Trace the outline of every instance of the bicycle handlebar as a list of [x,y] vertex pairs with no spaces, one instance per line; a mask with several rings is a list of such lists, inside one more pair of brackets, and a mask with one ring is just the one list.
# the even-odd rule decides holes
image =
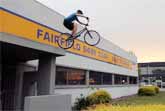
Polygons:
[[87,19],[87,23],[86,26],[88,26],[89,20],[88,16],[86,19]]
[[89,21],[89,17],[83,17],[87,19],[87,23],[86,24],[81,22],[78,22],[83,25],[88,26]]

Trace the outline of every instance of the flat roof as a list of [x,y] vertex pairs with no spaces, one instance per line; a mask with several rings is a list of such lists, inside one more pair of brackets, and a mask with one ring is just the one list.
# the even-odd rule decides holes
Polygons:
[[149,62],[147,63],[138,63],[138,67],[165,67],[165,62]]

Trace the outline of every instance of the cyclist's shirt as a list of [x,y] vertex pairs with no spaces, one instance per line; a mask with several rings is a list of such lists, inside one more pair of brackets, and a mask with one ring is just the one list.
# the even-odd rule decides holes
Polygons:
[[64,21],[69,22],[67,23],[71,23],[75,20],[78,20],[76,13],[74,13],[64,19]]

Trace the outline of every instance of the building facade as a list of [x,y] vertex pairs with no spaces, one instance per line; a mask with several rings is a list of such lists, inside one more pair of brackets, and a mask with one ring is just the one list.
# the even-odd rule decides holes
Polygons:
[[140,82],[146,84],[153,84],[158,86],[162,88],[164,88],[165,86],[165,62],[150,62],[146,63],[140,63],[138,64],[140,77]]
[[[90,88],[90,87],[101,88],[99,89],[104,89],[111,93],[113,98],[130,95],[136,93],[138,88],[138,75],[136,63],[136,57],[133,55],[131,55],[127,52],[110,42],[102,38],[100,43],[95,47],[91,47],[84,44],[85,46],[81,46],[82,49],[77,53],[71,52],[73,51],[68,51],[65,56],[57,58],[56,63],[57,67],[56,68],[55,93],[66,94],[71,94],[72,96],[72,104],[74,103],[75,99],[75,98],[80,96],[80,94],[86,95],[92,92]],[[79,54],[82,50],[83,54],[83,55]],[[75,50],[74,48],[73,46],[73,50]]]
[[[58,110],[68,111],[71,104],[73,105],[75,98],[80,96],[80,94],[86,95],[92,92],[91,87],[99,89],[104,89],[111,93],[113,98],[130,95],[137,93],[138,87],[137,57],[124,50],[107,40],[103,38],[97,46],[89,46],[83,42],[83,37],[76,39],[73,47],[67,50],[64,50],[58,47],[57,41],[64,39],[59,35],[63,32],[69,32],[63,25],[64,16],[34,0],[20,0],[14,1],[0,0],[0,67],[1,83],[0,81],[1,91],[0,110],[5,111],[5,110],[22,111],[32,111],[36,110],[43,111],[49,110],[50,111]],[[79,30],[83,27],[79,26]],[[51,108],[49,109],[43,109],[45,108]]]

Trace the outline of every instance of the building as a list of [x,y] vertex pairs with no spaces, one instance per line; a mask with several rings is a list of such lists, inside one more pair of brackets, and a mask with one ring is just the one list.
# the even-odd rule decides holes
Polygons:
[[[76,40],[74,46],[68,50],[64,50],[58,47],[57,41],[62,39],[58,36],[63,32],[69,32],[63,26],[62,22],[65,17],[34,0],[19,0],[15,1],[9,0],[0,0],[0,70],[1,80],[0,84],[1,88],[1,93],[0,108],[2,111],[6,110],[27,111],[37,110],[44,111],[48,110],[51,111],[58,110],[68,111],[70,106],[81,93],[85,95],[90,94],[89,87],[101,88],[106,90],[111,93],[113,98],[135,94],[138,88],[137,82],[138,74],[136,66],[137,62],[137,57],[131,54],[110,42],[102,38],[100,42],[97,46],[89,46],[83,42],[83,36]],[[44,109],[49,108],[51,109]]]
[[165,87],[165,62],[150,62],[146,63],[139,63],[138,65],[139,69],[140,79],[141,83],[148,84],[153,84],[158,86],[162,88]]

